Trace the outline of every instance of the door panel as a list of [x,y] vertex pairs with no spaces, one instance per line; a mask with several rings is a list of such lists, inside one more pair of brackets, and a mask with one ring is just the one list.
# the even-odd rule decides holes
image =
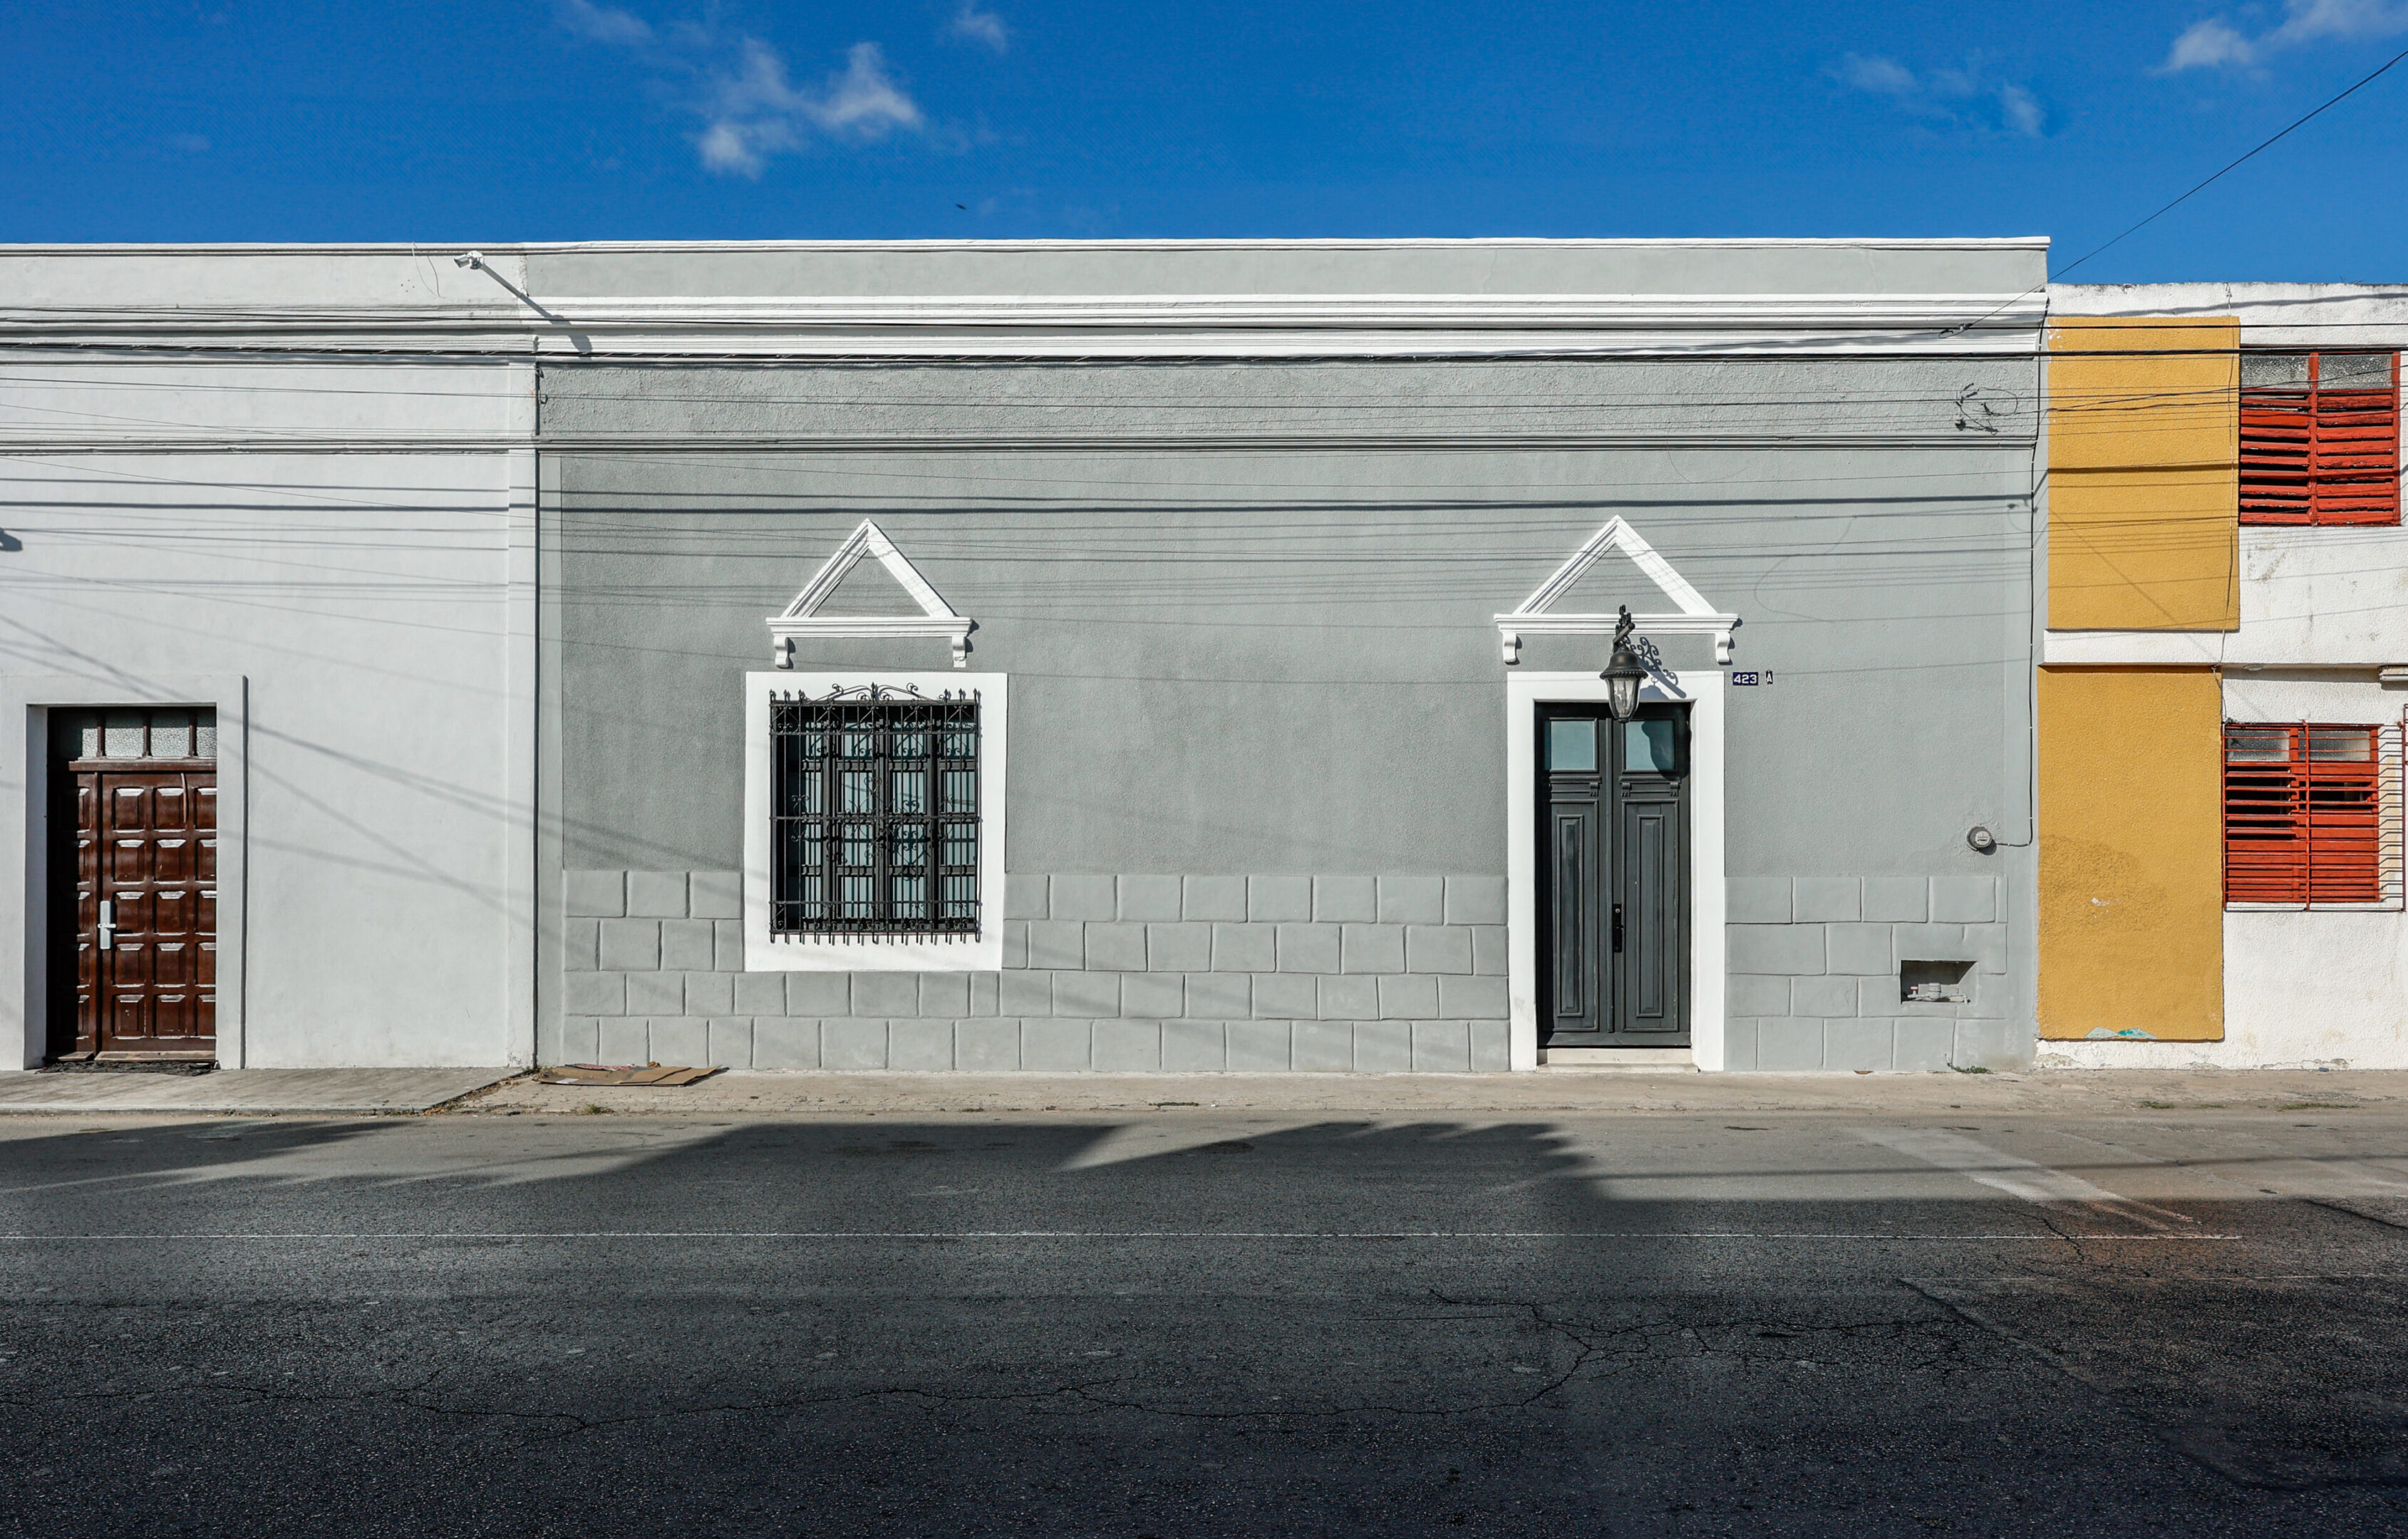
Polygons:
[[1622,970],[1626,988],[1618,1019],[1623,1032],[1656,1035],[1684,1032],[1687,1022],[1682,986],[1686,952],[1684,919],[1686,905],[1683,869],[1680,805],[1672,800],[1625,800],[1622,899],[1625,916]]
[[1541,717],[1540,727],[1541,789],[1539,866],[1544,889],[1541,903],[1541,926],[1551,940],[1541,958],[1541,1030],[1553,1042],[1601,1044],[1610,1024],[1613,982],[1610,930],[1611,898],[1601,885],[1611,854],[1606,816],[1607,777],[1601,750],[1612,746],[1599,724],[1583,714],[1564,713]]
[[124,833],[128,823],[122,818],[114,821],[107,843],[108,856],[107,880],[110,883],[141,883],[149,877],[151,859],[150,840],[140,836],[127,837]]
[[1551,1030],[1559,1034],[1591,1034],[1603,1031],[1608,960],[1600,940],[1595,888],[1599,861],[1598,817],[1592,788],[1584,804],[1576,793],[1553,806],[1554,835],[1552,898],[1553,934],[1562,938],[1553,949]]
[[194,878],[196,864],[194,842],[188,836],[153,840],[155,879],[165,882],[188,882]]

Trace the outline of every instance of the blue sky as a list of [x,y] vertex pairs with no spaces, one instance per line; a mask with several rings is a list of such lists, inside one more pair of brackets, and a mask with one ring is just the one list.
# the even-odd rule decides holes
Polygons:
[[[411,4],[21,0],[0,16],[0,241],[1303,235],[2051,235],[2069,262],[2408,45],[2408,0],[2132,0],[2129,4],[1546,5],[1369,3],[1072,5],[1054,0],[897,0],[829,7],[748,0],[411,0]],[[2408,277],[2408,63],[2247,167],[2071,276],[2086,279],[2388,279]]]

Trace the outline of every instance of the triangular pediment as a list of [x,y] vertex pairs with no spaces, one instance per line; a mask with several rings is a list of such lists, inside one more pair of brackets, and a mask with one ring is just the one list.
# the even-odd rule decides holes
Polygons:
[[[812,637],[939,637],[952,641],[954,666],[966,666],[971,620],[955,612],[876,523],[866,519],[824,563],[782,613],[767,620],[773,636],[773,659],[779,667],[791,667],[795,640]],[[874,559],[911,606],[892,614],[823,613],[854,569],[864,559]]]
[[1641,629],[1665,634],[1706,634],[1714,636],[1717,663],[1730,661],[1732,629],[1740,623],[1738,615],[1718,610],[1624,519],[1616,515],[1605,524],[1511,612],[1494,617],[1500,632],[1506,662],[1516,662],[1523,634],[1611,634],[1619,612],[1562,612],[1554,607],[1578,586],[1590,570],[1610,556],[1621,556],[1674,606],[1670,612],[1634,614],[1634,621]]

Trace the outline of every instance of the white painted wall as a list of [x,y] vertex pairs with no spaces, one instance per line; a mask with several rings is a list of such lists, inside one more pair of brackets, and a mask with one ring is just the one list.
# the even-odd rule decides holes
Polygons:
[[[532,1049],[532,370],[502,359],[309,359],[16,353],[0,362],[0,666],[16,701],[172,699],[181,678],[238,679],[248,699],[248,784],[221,791],[246,801],[245,879],[222,885],[222,905],[241,905],[241,1009],[222,1009],[221,1062],[256,1066],[524,1063]],[[490,277],[404,255],[52,255],[0,249],[0,273],[22,303],[103,305],[178,329],[212,305],[241,312],[309,306],[367,313],[496,297]],[[41,1059],[37,884],[0,885],[0,1065]],[[26,805],[31,765],[0,765],[0,816],[39,859],[42,808]],[[36,750],[42,709],[20,705]]]
[[[508,912],[514,810],[508,748],[512,701],[508,671],[507,494],[502,456],[190,456],[0,462],[0,524],[22,548],[0,553],[0,670],[88,681],[91,702],[105,705],[162,676],[243,675],[251,700],[245,1053],[247,1065],[485,1064],[513,1061],[509,949],[530,944],[523,916]],[[30,824],[22,770],[0,782],[0,816]],[[30,915],[0,917],[21,932]]]

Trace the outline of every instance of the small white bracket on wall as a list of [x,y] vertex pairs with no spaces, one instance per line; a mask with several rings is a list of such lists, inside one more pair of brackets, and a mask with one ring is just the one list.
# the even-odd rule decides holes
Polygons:
[[1525,634],[1612,634],[1619,615],[1612,613],[1552,613],[1548,607],[1571,590],[1593,565],[1610,552],[1620,551],[1677,606],[1679,613],[1635,614],[1633,618],[1641,631],[1654,634],[1704,634],[1713,636],[1715,663],[1726,666],[1732,661],[1732,631],[1742,622],[1737,615],[1716,610],[1678,572],[1618,515],[1607,523],[1511,613],[1495,616],[1504,663],[1516,664]]
[[[941,638],[951,641],[953,666],[967,667],[972,620],[954,612],[873,521],[865,520],[781,615],[768,618],[774,666],[784,670],[793,667],[794,645],[797,638]],[[820,616],[818,612],[864,557],[873,557],[920,607],[919,615]]]

